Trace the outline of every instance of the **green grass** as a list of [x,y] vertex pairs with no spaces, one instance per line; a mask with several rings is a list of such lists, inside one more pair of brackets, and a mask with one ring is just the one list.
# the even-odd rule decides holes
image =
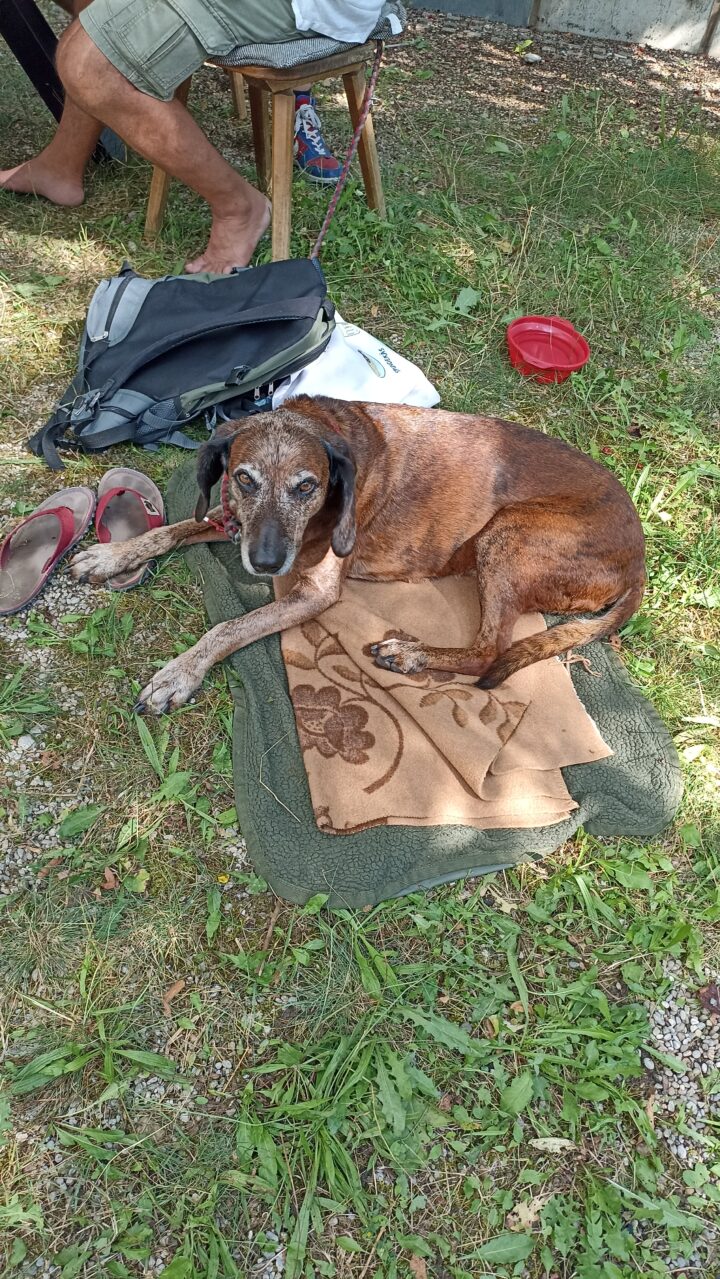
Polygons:
[[[676,826],[648,845],[581,836],[540,865],[392,902],[362,914],[329,913],[321,897],[299,910],[279,903],[236,853],[229,738],[230,698],[218,672],[196,704],[148,726],[129,709],[148,673],[203,633],[201,596],[179,558],[166,563],[143,593],[99,599],[90,617],[47,618],[40,602],[28,621],[7,624],[8,669],[15,670],[17,630],[27,627],[22,672],[0,685],[0,746],[40,724],[50,753],[40,770],[58,807],[55,819],[36,812],[34,788],[0,781],[1,820],[43,877],[6,899],[2,920],[4,1087],[0,1103],[1,1231],[8,1275],[22,1275],[36,1256],[55,1262],[62,1279],[149,1275],[149,1258],[163,1257],[168,1279],[227,1279],[261,1273],[262,1255],[285,1247],[288,1277],[476,1279],[480,1274],[602,1279],[664,1276],[697,1246],[703,1274],[712,1272],[704,1231],[718,1217],[720,1154],[717,1128],[696,1168],[679,1167],[654,1129],[643,1057],[652,1051],[646,1010],[668,990],[667,957],[681,961],[697,984],[718,962],[720,819],[720,571],[718,146],[691,115],[668,119],[651,135],[641,114],[592,93],[562,100],[537,125],[422,111],[388,178],[388,221],[367,212],[357,187],[344,198],[323,255],[332,294],[342,311],[417,360],[440,387],[446,407],[506,415],[580,445],[614,470],[635,498],[648,538],[649,589],[622,641],[629,671],[662,713],[681,751],[687,790]],[[185,191],[173,189],[164,241],[151,249],[139,240],[148,169],[138,162],[97,174],[86,210],[69,214],[2,196],[4,385],[0,432],[18,448],[2,456],[8,510],[22,514],[57,481],[19,448],[69,377],[85,306],[96,281],[129,254],[141,272],[173,270],[207,233],[204,208]],[[594,357],[586,370],[559,387],[537,387],[509,369],[502,342],[508,316],[547,309],[569,315],[588,337]],[[296,186],[294,251],[306,252],[322,219],[326,196]],[[222,139],[228,130],[229,96],[212,80],[198,110]],[[113,451],[164,482],[180,455]],[[66,483],[96,482],[107,459],[70,460]],[[57,683],[65,682],[77,703],[66,710]],[[693,1129],[681,1107],[673,1120],[680,1133]]]

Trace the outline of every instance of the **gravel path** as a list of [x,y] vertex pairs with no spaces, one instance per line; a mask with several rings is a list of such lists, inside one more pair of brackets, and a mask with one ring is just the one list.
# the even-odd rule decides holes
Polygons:
[[[57,745],[63,743],[63,734],[53,730],[53,717],[44,715],[17,739],[4,746],[0,738],[0,773],[15,791],[26,796],[25,820],[18,830],[8,825],[0,833],[0,897],[25,889],[31,890],[38,885],[37,870],[30,869],[49,851],[59,846],[58,825],[63,809],[92,800],[92,782],[78,778],[83,768],[83,760],[62,760],[62,779],[55,771]],[[32,670],[33,691],[46,694],[57,715],[67,718],[81,713],[81,699],[63,679],[63,661],[58,648],[31,645],[27,621],[32,608],[17,616],[13,623],[2,622],[3,667],[10,668],[4,679],[9,680],[18,667],[26,666]],[[96,589],[76,583],[62,570],[49,582],[35,608],[50,622],[57,634],[73,633],[76,624],[65,624],[60,620],[68,614],[87,616],[99,606],[100,598]]]
[[[720,121],[720,63],[697,55],[660,51],[644,46],[588,39],[566,33],[538,33],[476,18],[414,10],[401,42],[388,50],[388,63],[410,71],[431,72],[429,78],[418,83],[415,95],[403,94],[402,120],[396,117],[393,129],[402,134],[406,126],[406,117],[415,97],[421,105],[457,103],[459,119],[466,104],[489,112],[512,113],[533,123],[532,117],[574,89],[599,89],[614,96],[618,102],[642,112],[642,127],[655,129],[669,108],[682,108],[688,113],[699,113],[703,128],[717,131]],[[529,53],[541,61],[528,62],[515,49],[530,39]],[[383,122],[384,134],[390,126],[387,118]]]
[[[658,1052],[676,1060],[677,1066],[674,1070],[648,1054],[643,1063],[652,1077],[654,1085],[653,1097],[656,1127],[679,1162],[690,1169],[707,1159],[706,1143],[712,1134],[712,1126],[717,1124],[718,1094],[711,1092],[713,1085],[717,1091],[720,1074],[720,995],[718,991],[719,974],[706,974],[706,984],[691,980],[679,962],[669,958],[665,964],[665,973],[671,984],[666,996],[648,1009],[652,1027],[651,1044]],[[667,1126],[678,1118],[682,1120],[680,1130]]]

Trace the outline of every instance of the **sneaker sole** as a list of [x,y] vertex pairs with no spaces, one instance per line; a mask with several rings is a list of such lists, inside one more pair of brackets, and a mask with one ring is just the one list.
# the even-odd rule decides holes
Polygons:
[[329,178],[312,175],[308,170],[303,168],[296,162],[295,166],[299,173],[307,180],[317,185],[337,185],[340,179],[340,176]]

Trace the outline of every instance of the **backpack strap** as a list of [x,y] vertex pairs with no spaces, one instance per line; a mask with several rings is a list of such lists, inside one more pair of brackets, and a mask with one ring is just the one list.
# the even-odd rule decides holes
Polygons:
[[27,440],[27,447],[37,456],[42,458],[52,471],[60,471],[65,468],[57,449],[57,445],[64,437],[68,421],[67,413],[58,410],[42,428]]
[[77,411],[77,406],[91,394],[86,391],[83,370],[79,369],[52,415],[44,425],[32,436],[26,442],[30,451],[45,461],[52,470],[59,471],[64,470],[64,465],[59,455],[57,446],[64,438],[67,430],[71,425],[73,413]]

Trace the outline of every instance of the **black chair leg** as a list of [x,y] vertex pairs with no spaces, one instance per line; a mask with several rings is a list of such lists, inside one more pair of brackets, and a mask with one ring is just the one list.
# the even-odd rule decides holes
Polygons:
[[54,65],[57,40],[52,30],[33,0],[5,0],[0,5],[0,33],[44,102],[55,118],[59,120],[62,113],[64,100],[63,90]]
[[[57,40],[51,28],[33,0],[0,0],[0,33],[43,101],[58,122],[64,106],[64,92],[55,68]],[[109,159],[124,160],[126,156],[125,145],[110,129],[104,129],[94,155],[95,162]]]

